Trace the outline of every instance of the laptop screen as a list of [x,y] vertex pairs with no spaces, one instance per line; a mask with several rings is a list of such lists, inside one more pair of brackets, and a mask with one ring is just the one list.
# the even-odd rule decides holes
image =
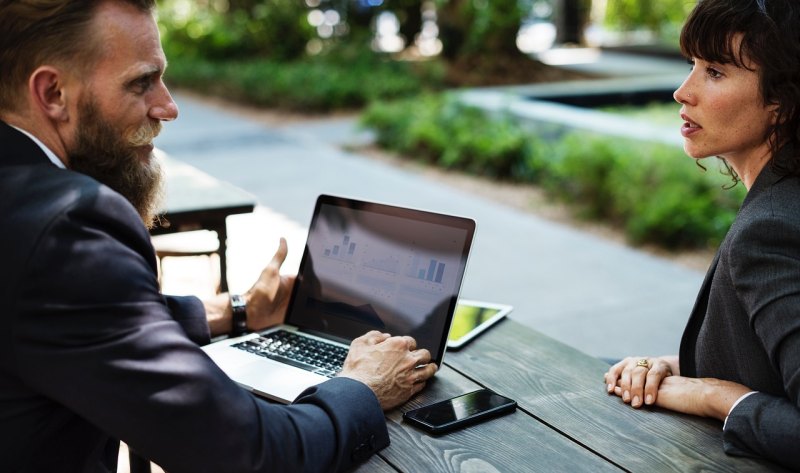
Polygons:
[[395,335],[410,335],[417,340],[418,347],[428,349],[436,363],[441,362],[451,319],[455,307],[475,229],[475,222],[469,219],[386,205],[323,195],[317,201],[286,322],[302,329],[349,341],[371,330],[377,330]]

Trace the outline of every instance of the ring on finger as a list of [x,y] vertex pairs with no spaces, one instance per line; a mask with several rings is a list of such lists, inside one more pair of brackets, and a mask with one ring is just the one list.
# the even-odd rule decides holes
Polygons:
[[649,369],[650,367],[649,361],[645,358],[644,358],[637,360],[636,365],[638,367],[644,367]]

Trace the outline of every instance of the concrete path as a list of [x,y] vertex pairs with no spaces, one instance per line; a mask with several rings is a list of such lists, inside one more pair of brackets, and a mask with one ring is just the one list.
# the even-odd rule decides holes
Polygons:
[[677,353],[680,337],[703,275],[672,263],[533,216],[450,187],[434,179],[342,150],[339,145],[367,140],[370,136],[358,131],[352,119],[333,119],[268,126],[176,93],[182,116],[175,122],[167,124],[156,145],[169,154],[254,194],[261,205],[253,216],[230,217],[229,257],[231,290],[245,290],[273,252],[280,234],[290,237],[290,256],[284,269],[295,272],[317,194],[330,193],[469,216],[478,222],[478,229],[461,296],[513,304],[513,318],[592,355],[614,357]]

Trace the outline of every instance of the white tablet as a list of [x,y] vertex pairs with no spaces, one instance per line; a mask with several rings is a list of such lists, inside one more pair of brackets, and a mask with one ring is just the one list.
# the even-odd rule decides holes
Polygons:
[[455,350],[459,349],[483,332],[504,318],[512,310],[512,306],[508,305],[480,301],[460,299],[457,304],[448,337],[447,348],[451,350]]

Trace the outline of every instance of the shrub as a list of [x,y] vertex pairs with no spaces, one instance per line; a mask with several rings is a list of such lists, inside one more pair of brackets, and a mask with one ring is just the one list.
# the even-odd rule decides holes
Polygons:
[[552,161],[547,164],[549,178],[543,182],[544,188],[554,195],[564,200],[579,204],[587,217],[594,218],[612,217],[617,213],[614,208],[613,191],[610,187],[610,179],[613,172],[623,166],[622,162],[628,154],[622,149],[627,143],[615,142],[606,139],[588,138],[580,133],[566,134],[556,145]]
[[636,148],[627,147],[626,151],[628,158],[610,175],[608,188],[612,190],[616,217],[624,222],[627,233],[633,242],[655,241],[669,248],[692,246],[713,246],[718,244],[732,222],[743,196],[743,186],[727,192],[722,189],[726,178],[712,171],[704,172],[697,168],[693,160],[685,155],[679,148],[653,143],[644,144],[638,143]]
[[446,95],[430,95],[387,104],[377,103],[368,108],[362,115],[362,123],[376,131],[378,143],[383,146],[445,167],[461,169],[476,174],[516,180],[533,179],[538,168],[534,162],[540,159],[535,139],[530,136],[508,116],[499,116],[489,121],[481,110],[465,106],[456,99]]
[[207,59],[180,56],[171,58],[166,78],[171,86],[184,87],[200,92],[254,105],[306,112],[313,112],[359,108],[378,99],[391,99],[414,95],[424,90],[426,77],[436,76],[437,65],[432,63],[427,67],[394,61],[382,56],[371,54],[358,60],[340,60],[338,55],[332,54],[321,57],[307,58],[291,62],[284,62],[260,59],[213,61]]
[[742,185],[726,192],[722,190],[729,179],[712,170],[703,173],[679,148],[655,143],[646,143],[576,131],[560,135],[551,143],[545,142],[533,131],[523,128],[506,114],[488,115],[482,111],[465,106],[453,97],[438,95],[387,103],[375,103],[362,116],[362,124],[375,130],[379,145],[447,167],[461,169],[472,173],[519,181],[538,183],[551,195],[575,204],[586,217],[608,220],[623,226],[633,243],[652,242],[669,248],[717,245],[726,233],[744,196]]

